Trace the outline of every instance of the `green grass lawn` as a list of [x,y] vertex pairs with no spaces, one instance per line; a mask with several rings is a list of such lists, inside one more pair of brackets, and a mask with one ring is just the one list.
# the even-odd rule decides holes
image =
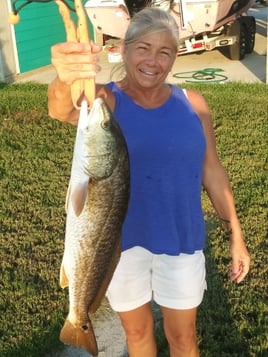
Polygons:
[[[14,84],[0,86],[0,277],[0,357],[39,357],[60,346],[58,335],[68,309],[68,294],[59,287],[59,272],[64,242],[65,216],[64,204],[70,171],[75,131],[75,127],[47,118],[47,86],[34,84]],[[267,343],[267,305],[268,301],[267,288],[267,140],[267,84],[249,84],[230,83],[226,84],[203,84],[187,86],[201,91],[209,103],[213,115],[219,154],[229,174],[235,197],[239,216],[242,224],[246,242],[252,257],[251,272],[245,281],[238,286],[228,279],[229,263],[228,236],[218,221],[205,194],[203,198],[208,234],[206,251],[208,291],[199,310],[198,327],[198,337],[202,357],[237,356],[268,356]],[[156,330],[160,350],[163,356],[168,356],[166,343],[159,323]]]

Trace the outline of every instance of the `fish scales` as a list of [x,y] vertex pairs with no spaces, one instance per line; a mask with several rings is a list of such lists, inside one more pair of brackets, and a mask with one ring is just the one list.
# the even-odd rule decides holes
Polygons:
[[[119,259],[121,248],[120,242],[122,225],[127,211],[129,196],[129,162],[127,148],[123,135],[116,120],[104,101],[99,98],[94,101],[93,107],[88,116],[84,128],[78,128],[73,158],[71,178],[67,196],[67,209],[65,247],[61,270],[60,282],[62,287],[69,286],[69,313],[61,332],[60,338],[62,342],[84,348],[95,356],[98,352],[96,340],[89,316],[89,312],[94,312],[99,306],[107,288]],[[81,108],[81,116],[84,115]]]

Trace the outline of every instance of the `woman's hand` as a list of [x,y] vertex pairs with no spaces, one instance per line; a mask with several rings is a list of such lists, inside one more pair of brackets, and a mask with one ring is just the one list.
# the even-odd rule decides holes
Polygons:
[[230,244],[230,251],[232,259],[232,264],[230,270],[230,279],[238,283],[239,283],[243,280],[248,273],[249,272],[250,260],[250,256],[246,247],[243,239],[234,239],[234,237],[231,237]]
[[85,79],[94,78],[101,68],[98,64],[99,59],[97,54],[102,48],[92,41],[90,44],[75,42],[70,42],[60,43],[52,46],[51,51],[51,62],[57,71],[58,77],[64,84],[71,85],[76,79]]

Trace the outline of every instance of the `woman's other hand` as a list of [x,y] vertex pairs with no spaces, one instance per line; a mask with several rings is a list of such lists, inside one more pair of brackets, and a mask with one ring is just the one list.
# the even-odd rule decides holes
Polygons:
[[230,279],[236,282],[239,283],[245,278],[249,271],[250,261],[250,256],[247,249],[243,239],[232,239],[231,237],[230,244],[230,251],[232,259],[232,264],[230,270]]

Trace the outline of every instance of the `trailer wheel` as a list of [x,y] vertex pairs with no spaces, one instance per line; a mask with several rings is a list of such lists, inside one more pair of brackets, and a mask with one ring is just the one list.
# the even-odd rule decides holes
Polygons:
[[255,39],[256,27],[255,21],[253,18],[247,25],[246,35],[245,52],[247,54],[252,53],[254,48],[255,43]]
[[243,59],[245,55],[246,39],[246,30],[244,25],[240,23],[239,19],[235,19],[231,24],[227,30],[227,35],[230,36],[236,36],[237,39],[235,43],[229,46],[229,56],[231,60],[241,60]]

